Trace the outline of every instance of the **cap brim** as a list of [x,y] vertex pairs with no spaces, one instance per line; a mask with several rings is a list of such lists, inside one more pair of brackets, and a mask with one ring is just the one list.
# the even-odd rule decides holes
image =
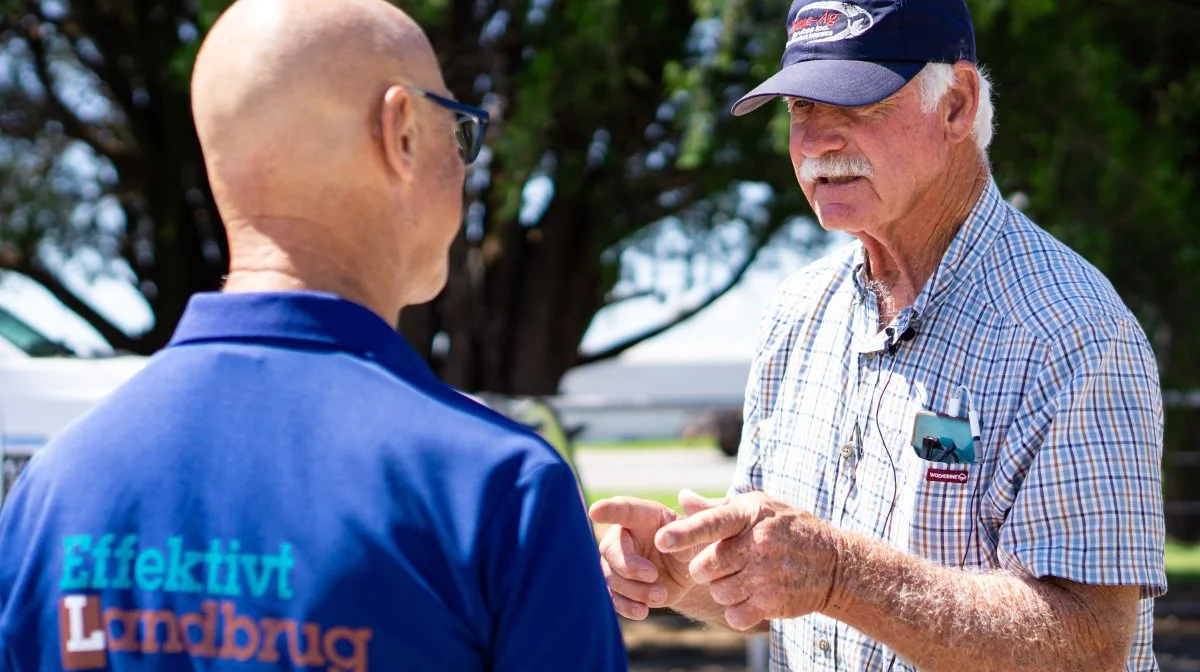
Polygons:
[[810,60],[788,65],[737,101],[732,108],[733,115],[742,116],[757,109],[772,99],[779,97],[796,97],[837,106],[861,106],[876,103],[895,93],[924,68],[925,63],[905,61],[875,62],[846,60]]

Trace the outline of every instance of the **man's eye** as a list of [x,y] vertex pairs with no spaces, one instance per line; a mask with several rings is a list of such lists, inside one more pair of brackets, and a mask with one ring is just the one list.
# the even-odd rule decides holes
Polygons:
[[806,99],[792,98],[793,99],[788,99],[787,104],[789,111],[794,113],[812,107],[812,102]]

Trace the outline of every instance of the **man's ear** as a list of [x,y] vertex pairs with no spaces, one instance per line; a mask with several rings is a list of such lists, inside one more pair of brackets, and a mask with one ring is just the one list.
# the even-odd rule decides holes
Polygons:
[[977,112],[980,102],[980,85],[979,76],[973,65],[965,61],[960,61],[954,64],[954,81],[944,97],[945,106],[944,111],[946,123],[946,138],[953,143],[958,143],[971,138]]
[[415,159],[416,127],[413,101],[405,87],[397,85],[391,87],[386,91],[381,105],[380,122],[380,137],[383,147],[385,161],[390,172],[406,181],[411,179],[414,173]]

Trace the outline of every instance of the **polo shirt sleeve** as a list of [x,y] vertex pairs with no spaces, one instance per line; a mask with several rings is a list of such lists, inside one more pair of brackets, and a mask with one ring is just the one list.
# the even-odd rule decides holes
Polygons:
[[1000,532],[998,554],[1002,567],[1041,578],[1052,576],[1087,584],[1141,586],[1143,598],[1165,593],[1164,546],[1165,537],[1161,477],[1163,413],[1156,361],[1139,326],[1126,319],[1099,315],[1067,325],[1048,349],[1047,363],[1033,383],[1021,413],[1011,460],[997,464],[998,471],[1015,470],[1008,477],[1018,484],[1011,508]]
[[622,636],[601,571],[597,545],[576,480],[565,463],[557,462],[535,465],[521,476],[516,493],[510,497],[489,525],[485,564],[488,603],[494,620],[490,670],[497,672],[536,670],[577,670],[583,672],[606,672],[627,670],[627,659]]

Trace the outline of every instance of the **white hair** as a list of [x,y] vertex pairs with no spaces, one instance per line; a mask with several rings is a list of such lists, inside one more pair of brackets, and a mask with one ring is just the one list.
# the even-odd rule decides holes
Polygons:
[[[948,63],[928,63],[917,76],[923,110],[927,113],[933,113],[954,82],[955,77],[953,65]],[[979,78],[979,102],[972,130],[972,135],[981,153],[986,157],[994,132],[994,109],[992,99],[992,86],[985,69],[977,66],[976,71]]]

